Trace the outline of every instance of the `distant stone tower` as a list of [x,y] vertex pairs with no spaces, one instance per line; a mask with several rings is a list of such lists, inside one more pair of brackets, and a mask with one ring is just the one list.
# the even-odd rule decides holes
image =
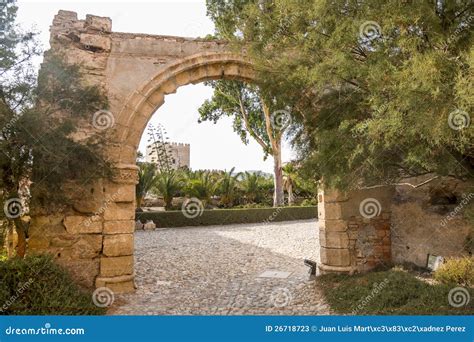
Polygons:
[[[164,143],[170,160],[170,167],[175,170],[182,167],[186,167],[190,168],[190,144],[180,143],[176,143],[172,142],[170,143]],[[151,144],[147,146],[146,155],[146,162],[153,163],[157,164],[159,169],[161,167],[157,153],[156,149],[153,149]]]

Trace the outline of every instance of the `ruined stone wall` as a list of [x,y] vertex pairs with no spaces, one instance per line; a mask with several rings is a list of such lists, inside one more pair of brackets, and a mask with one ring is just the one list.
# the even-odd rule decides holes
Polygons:
[[[469,242],[469,236],[474,237],[474,226],[466,218],[470,211],[474,216],[474,182],[462,182],[462,181],[447,177],[437,179],[417,188],[406,185],[397,187],[392,207],[392,249],[393,261],[397,263],[411,263],[422,267],[426,267],[428,254],[432,254],[445,257],[467,255],[472,255],[473,244]],[[403,180],[404,182],[415,185],[420,184],[434,176],[428,174],[427,176]]]

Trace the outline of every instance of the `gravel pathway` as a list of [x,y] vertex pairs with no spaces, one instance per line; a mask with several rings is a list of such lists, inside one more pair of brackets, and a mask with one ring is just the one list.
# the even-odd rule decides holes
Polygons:
[[277,315],[318,315],[330,313],[315,280],[309,280],[308,269],[303,263],[303,259],[319,260],[318,245],[317,222],[312,220],[263,224],[246,224],[192,228],[178,228],[160,229],[152,232],[140,231],[135,234],[135,266],[137,291],[133,294],[117,295],[114,306],[109,310],[109,314],[142,315],[233,315],[246,314]]

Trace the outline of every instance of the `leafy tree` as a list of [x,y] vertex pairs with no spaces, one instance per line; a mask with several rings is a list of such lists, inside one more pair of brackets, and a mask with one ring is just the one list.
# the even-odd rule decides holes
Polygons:
[[274,206],[282,206],[284,201],[283,186],[282,163],[281,155],[282,149],[282,139],[284,134],[290,123],[290,119],[288,111],[281,108],[286,108],[276,97],[272,97],[261,92],[257,86],[248,85],[238,81],[219,80],[207,83],[214,87],[214,92],[213,96],[210,100],[206,100],[199,109],[200,117],[200,121],[211,121],[216,122],[223,117],[233,117],[233,129],[240,137],[244,144],[249,144],[248,136],[252,137],[263,149],[265,159],[270,154],[273,158],[274,162]]
[[473,1],[422,0],[418,1],[374,0],[329,1],[325,0],[223,1],[207,0],[208,11],[218,30],[236,45],[245,47],[261,72],[261,88],[263,92],[276,94],[291,107],[295,124],[291,133],[303,166],[328,185],[346,188],[384,183],[396,183],[403,177],[433,173],[461,178],[472,177],[474,164],[474,131],[471,119],[474,100],[473,89],[473,63],[474,59],[472,21]]
[[[104,97],[96,87],[83,86],[82,77],[77,66],[67,65],[60,56],[48,55],[37,78],[32,62],[33,58],[41,52],[33,32],[22,32],[15,24],[17,8],[14,1],[3,3],[2,31],[0,35],[0,151],[0,185],[3,204],[3,218],[8,220],[9,229],[15,229],[18,236],[17,256],[23,257],[26,251],[27,228],[24,219],[29,209],[50,210],[69,203],[63,191],[64,184],[74,182],[86,183],[109,175],[109,167],[101,156],[96,155],[97,145],[103,143],[99,135],[78,143],[74,140],[75,122],[79,119],[88,119],[97,110],[106,108],[107,104]],[[30,195],[34,196],[36,202],[30,202]]]

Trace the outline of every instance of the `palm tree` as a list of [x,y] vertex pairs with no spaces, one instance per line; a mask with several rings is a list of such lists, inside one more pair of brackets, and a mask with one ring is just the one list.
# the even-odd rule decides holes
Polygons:
[[261,187],[263,177],[260,172],[251,172],[245,171],[241,184],[243,190],[248,201],[255,203],[261,198],[261,192],[262,188]]
[[236,190],[238,182],[238,177],[242,174],[240,173],[234,174],[235,166],[228,172],[224,171],[220,174],[221,178],[217,184],[217,191],[220,196],[220,200],[221,204],[225,207],[231,207],[234,202]]
[[154,183],[156,175],[156,166],[150,163],[138,162],[139,169],[138,176],[138,183],[136,186],[136,204],[137,208],[140,208],[145,197],[151,189]]
[[153,187],[155,193],[162,196],[165,203],[165,210],[170,210],[172,207],[172,201],[174,197],[177,197],[182,190],[184,186],[184,182],[179,172],[172,170],[167,171],[162,171],[157,174]]
[[196,171],[189,174],[188,182],[187,186],[186,191],[189,196],[198,198],[202,201],[204,206],[209,202],[211,198],[214,194],[216,189],[215,181],[212,175],[209,171]]

